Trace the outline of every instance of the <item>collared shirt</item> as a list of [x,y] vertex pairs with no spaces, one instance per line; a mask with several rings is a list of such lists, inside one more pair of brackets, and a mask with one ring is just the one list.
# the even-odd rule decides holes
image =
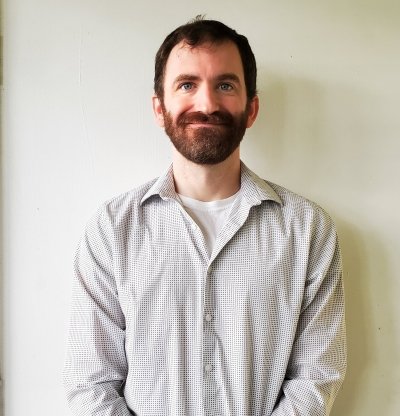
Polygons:
[[240,193],[209,257],[201,230],[182,206],[174,188],[172,167],[161,177],[105,204],[89,223],[76,255],[72,313],[67,357],[64,374],[68,400],[74,415],[129,416],[254,416],[328,415],[344,376],[346,359],[344,323],[344,303],[340,255],[334,226],[328,215],[317,205],[278,186],[261,179],[242,164]]

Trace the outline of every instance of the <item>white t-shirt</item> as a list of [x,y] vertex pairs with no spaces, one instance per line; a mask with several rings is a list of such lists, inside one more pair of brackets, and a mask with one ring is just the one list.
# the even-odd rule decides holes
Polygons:
[[211,255],[213,248],[219,232],[225,223],[230,213],[233,203],[240,191],[237,192],[237,193],[223,200],[209,201],[205,202],[190,198],[179,194],[182,204],[188,213],[201,229],[206,243],[208,254]]

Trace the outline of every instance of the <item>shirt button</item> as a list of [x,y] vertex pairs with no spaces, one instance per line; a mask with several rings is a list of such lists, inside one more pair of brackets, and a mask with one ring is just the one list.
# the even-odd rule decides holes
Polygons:
[[209,322],[212,320],[212,315],[208,313],[208,314],[205,315],[205,319],[208,323]]
[[206,366],[205,364],[205,371],[209,373],[209,371],[210,373],[212,369],[212,365],[211,364],[207,364]]

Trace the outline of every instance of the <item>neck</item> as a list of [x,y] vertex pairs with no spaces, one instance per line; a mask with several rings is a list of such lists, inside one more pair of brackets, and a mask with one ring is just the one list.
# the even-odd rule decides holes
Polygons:
[[199,165],[187,160],[174,149],[173,160],[173,169],[176,192],[182,195],[201,201],[210,201],[224,199],[236,193],[240,188],[240,164],[239,147],[224,161],[218,164],[212,165]]

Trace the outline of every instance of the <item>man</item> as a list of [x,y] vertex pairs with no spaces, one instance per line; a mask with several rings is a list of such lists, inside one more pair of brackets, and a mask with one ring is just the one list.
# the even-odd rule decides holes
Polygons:
[[261,179],[240,162],[239,145],[245,132],[256,120],[259,103],[256,92],[256,62],[246,38],[219,22],[199,19],[178,28],[165,39],[156,56],[154,110],[156,118],[173,143],[173,163],[166,173],[154,180],[105,204],[90,222],[77,253],[71,326],[65,376],[68,399],[74,414],[111,416],[212,415],[262,416],[325,415],[329,413],[345,372],[345,337],[340,255],[335,230],[331,220],[321,208],[279,186]]

